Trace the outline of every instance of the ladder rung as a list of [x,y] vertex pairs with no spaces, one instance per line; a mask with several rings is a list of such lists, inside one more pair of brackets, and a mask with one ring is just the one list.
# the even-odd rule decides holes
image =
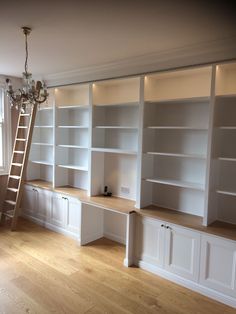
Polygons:
[[20,163],[12,163],[13,166],[21,167],[23,165]]
[[6,189],[12,192],[17,193],[18,191],[18,189],[14,188],[8,188]]
[[13,175],[9,175],[9,177],[17,180],[21,178],[20,176]]
[[5,200],[5,203],[9,204],[13,206],[16,205],[16,202],[11,200]]
[[20,154],[24,154],[25,151],[14,151],[14,153]]
[[17,141],[26,141],[26,139],[22,138],[16,138]]
[[27,129],[29,127],[25,126],[18,126],[18,128],[23,129]]
[[9,210],[1,213],[7,217],[12,218],[14,217],[14,210]]
[[30,116],[30,114],[25,113],[21,113],[20,116]]

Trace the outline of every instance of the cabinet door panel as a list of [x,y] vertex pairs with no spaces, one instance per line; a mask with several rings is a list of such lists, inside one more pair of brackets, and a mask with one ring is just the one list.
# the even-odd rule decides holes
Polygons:
[[30,186],[25,186],[23,198],[22,207],[21,205],[24,214],[34,217],[36,216],[37,212],[37,207],[36,194],[35,189]]
[[69,198],[68,200],[67,198],[67,222],[66,220],[67,229],[72,232],[78,234],[80,230],[81,218],[81,204],[78,200]]
[[164,257],[164,230],[163,226],[161,228],[162,222],[152,219],[142,217],[144,218],[138,218],[136,234],[136,245],[135,254],[137,259],[142,260],[153,265],[163,267]]
[[201,267],[200,280],[202,284],[208,287],[216,290],[223,293],[231,296],[236,297],[236,242],[231,241],[211,236],[204,235],[202,236],[201,251]]
[[56,225],[56,226],[64,228],[66,223],[66,205],[65,200],[61,195],[57,194],[53,194],[52,200],[51,219],[50,219],[52,224]]
[[199,270],[199,266],[200,246],[200,234],[196,232],[183,228],[170,225],[166,225],[170,227],[166,231],[165,246],[166,250],[165,255],[165,269],[180,276],[191,280],[198,281]]
[[51,206],[51,201],[52,193],[49,191],[48,191],[41,189],[37,189],[37,194],[38,208],[37,215],[39,219],[44,220],[44,221],[49,220],[50,216]]

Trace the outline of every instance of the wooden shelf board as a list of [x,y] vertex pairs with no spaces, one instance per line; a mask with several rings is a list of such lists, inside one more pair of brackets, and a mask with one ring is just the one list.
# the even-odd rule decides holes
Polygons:
[[59,144],[55,146],[67,148],[84,149],[88,149],[88,146],[84,146],[74,145],[69,145]]
[[28,160],[32,163],[40,164],[44,165],[53,166],[53,163],[51,163],[47,161],[33,160]]
[[92,151],[97,152],[112,153],[122,154],[137,155],[137,152],[135,151],[126,150],[122,149],[106,148],[92,148]]
[[99,104],[93,104],[93,106],[102,107],[123,107],[132,106],[136,107],[139,106],[139,102],[138,101],[136,102],[131,102],[119,103],[103,104],[105,103]]
[[185,188],[188,188],[197,190],[204,191],[204,185],[197,183],[188,182],[184,181],[168,179],[164,179],[160,178],[152,179],[146,178],[145,181],[153,183],[168,185]]
[[145,104],[172,104],[189,103],[201,103],[208,102],[210,101],[210,97],[206,96],[207,97],[198,97],[184,98],[166,99],[148,100],[145,101]]
[[206,131],[209,129],[207,128],[199,127],[183,126],[148,126],[145,128],[150,129],[165,129],[169,130],[167,129],[180,130],[195,130]]
[[202,159],[206,159],[206,156],[198,154],[194,154],[178,153],[172,153],[156,152],[146,152],[146,154],[150,155],[165,156],[187,158]]
[[216,192],[219,194],[231,196],[236,196],[236,192],[223,190],[217,190]]
[[71,165],[72,164],[67,165],[63,165],[59,164],[59,165],[56,166],[58,167],[65,168],[75,170],[84,171],[88,171],[88,168],[86,167]]
[[202,221],[203,221],[202,217],[197,216],[165,208],[163,208],[153,205],[151,205],[139,210],[137,208],[136,211],[139,215],[148,217],[161,220],[178,225],[214,235],[231,239],[236,241],[236,226],[228,223],[217,221],[208,226],[202,226]]
[[84,190],[68,186],[65,186],[53,188],[51,182],[40,180],[31,180],[24,183],[30,185],[40,188],[46,189],[78,198],[82,202],[96,206],[101,207],[105,209],[120,213],[127,214],[135,212],[139,215],[148,217],[160,220],[196,230],[199,231],[234,240],[236,240],[236,226],[228,223],[217,221],[206,227],[202,226],[203,218],[198,216],[189,214],[173,210],[152,205],[146,207],[142,209],[135,208],[135,202],[133,201],[116,197],[94,196],[91,197],[87,196],[87,192]]

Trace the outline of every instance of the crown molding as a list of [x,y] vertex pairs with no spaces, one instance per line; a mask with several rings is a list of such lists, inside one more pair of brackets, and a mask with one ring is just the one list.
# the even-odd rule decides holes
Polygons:
[[54,74],[47,75],[42,78],[46,81],[48,86],[56,86],[84,82],[93,81],[110,78],[123,77],[121,76],[136,75],[142,73],[146,73],[168,69],[172,69],[186,66],[213,63],[232,59],[236,59],[236,35],[234,36],[218,40],[204,42],[189,46],[185,46],[173,49],[143,55],[98,65],[94,65],[73,70]]

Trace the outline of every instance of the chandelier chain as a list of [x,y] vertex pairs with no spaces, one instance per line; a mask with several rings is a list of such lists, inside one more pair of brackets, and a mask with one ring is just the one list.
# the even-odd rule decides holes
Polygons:
[[27,76],[28,73],[28,43],[27,38],[28,34],[26,32],[25,35],[25,50],[26,54],[25,63],[25,72]]

